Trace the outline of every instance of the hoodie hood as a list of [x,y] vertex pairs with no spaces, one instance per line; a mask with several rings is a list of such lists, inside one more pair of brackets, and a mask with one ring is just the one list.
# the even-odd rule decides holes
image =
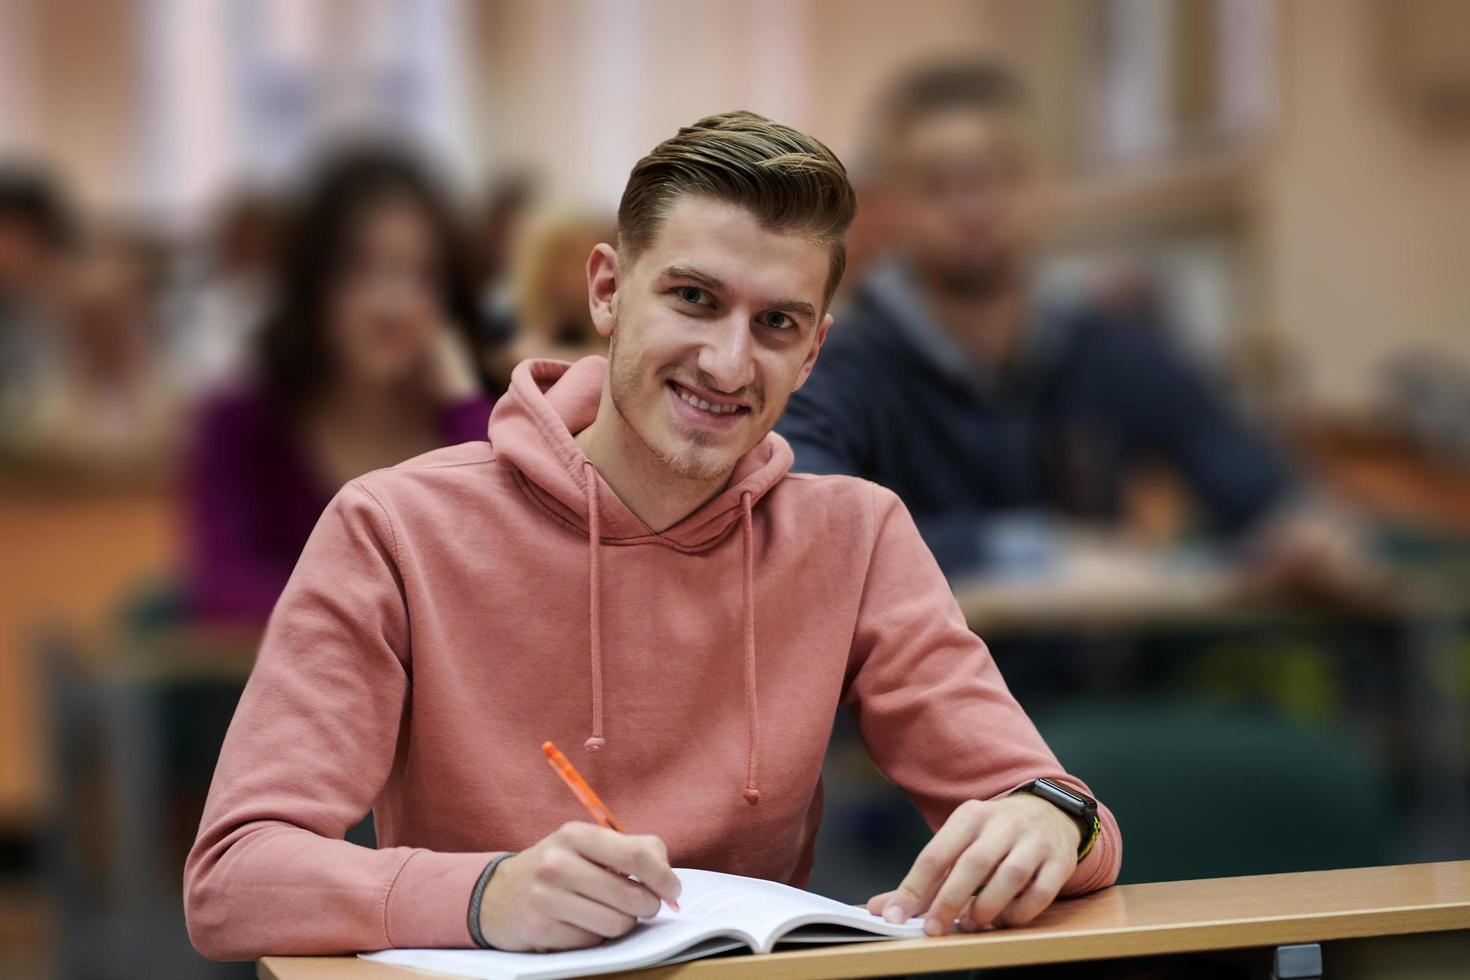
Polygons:
[[748,735],[745,798],[751,805],[760,801],[757,776],[759,717],[756,699],[753,506],[790,470],[794,455],[783,437],[771,432],[739,459],[724,490],[669,529],[656,533],[626,507],[608,487],[573,437],[596,418],[607,373],[607,359],[593,355],[571,364],[547,360],[528,360],[515,367],[507,394],[497,402],[489,423],[489,438],[497,457],[512,465],[523,488],[547,508],[588,535],[589,655],[592,695],[591,734],[583,745],[592,752],[604,747],[600,597],[601,589],[599,550],[604,545],[659,545],[692,553],[713,547],[739,523],[743,534],[741,579],[745,694]]

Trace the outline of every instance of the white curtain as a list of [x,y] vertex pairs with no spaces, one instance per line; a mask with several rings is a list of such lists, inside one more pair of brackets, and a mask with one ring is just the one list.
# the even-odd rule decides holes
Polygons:
[[266,185],[290,180],[324,143],[366,130],[414,140],[458,183],[470,182],[478,169],[466,91],[467,4],[462,0],[365,0],[346,4],[315,0],[144,0],[141,47],[145,72],[142,106],[144,141],[144,200],[160,217],[187,225],[202,217],[211,201],[238,181]]
[[37,151],[39,135],[36,128],[36,116],[33,57],[32,0],[4,0],[0,5],[0,156],[29,156]]

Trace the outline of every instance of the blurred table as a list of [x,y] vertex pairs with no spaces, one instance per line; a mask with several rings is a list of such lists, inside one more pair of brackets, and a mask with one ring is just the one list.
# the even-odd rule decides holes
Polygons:
[[0,825],[25,829],[37,820],[44,796],[45,779],[37,743],[41,722],[37,708],[40,695],[32,654],[35,634],[43,624],[55,622],[86,630],[97,626],[142,579],[169,568],[175,550],[171,501],[161,492],[145,491],[101,495],[30,486],[0,498],[0,539],[6,546],[5,560],[0,566]]
[[1470,851],[1470,760],[1466,760],[1470,726],[1467,722],[1465,632],[1470,615],[1470,570],[1464,559],[1405,563],[1387,575],[1393,587],[1344,607],[1251,593],[1235,568],[1178,554],[1082,535],[1066,540],[1044,574],[971,578],[951,584],[968,625],[986,640],[1063,634],[1124,636],[1175,630],[1289,629],[1357,618],[1393,622],[1401,628],[1402,644],[1385,652],[1381,665],[1401,680],[1398,710],[1412,744],[1413,793],[1419,802],[1413,838],[1453,850],[1418,855],[1424,857],[1456,855]]
[[[851,944],[706,960],[618,975],[658,980],[669,978],[836,978],[1028,965],[1245,948],[1470,929],[1470,861],[1115,886],[1075,899],[1058,901],[1028,926],[933,939]],[[426,974],[350,957],[266,957],[257,962],[260,980],[402,980]]]
[[250,672],[259,640],[258,631],[158,627],[107,632],[85,638],[66,631],[48,637],[40,653],[48,708],[52,811],[43,826],[42,874],[66,930],[93,938],[89,943],[65,942],[57,948],[59,976],[138,976],[151,972],[179,980],[213,980],[228,969],[201,959],[187,940],[179,885],[186,853],[197,832],[206,793],[230,719]]
[[1437,456],[1381,424],[1322,421],[1300,423],[1290,441],[1316,478],[1364,512],[1381,519],[1399,520],[1461,534],[1470,533],[1470,466],[1444,453]]
[[1071,535],[1058,541],[1057,553],[1044,567],[1025,574],[981,576],[954,581],[953,590],[970,627],[982,635],[1064,629],[1135,629],[1174,622],[1197,622],[1245,612],[1238,575],[1226,566],[1171,561],[1169,553],[1130,545],[1115,540]]
[[1470,611],[1470,561],[1438,561],[1396,564],[1383,571],[1393,587],[1354,599],[1351,604],[1333,604],[1253,591],[1237,567],[1196,553],[1137,545],[1111,537],[1077,534],[1058,536],[1056,552],[1044,567],[1022,574],[976,575],[950,583],[969,626],[983,636],[1066,630],[1137,631],[1154,628],[1232,625],[1256,622],[1315,621],[1344,616],[1422,617],[1451,616]]

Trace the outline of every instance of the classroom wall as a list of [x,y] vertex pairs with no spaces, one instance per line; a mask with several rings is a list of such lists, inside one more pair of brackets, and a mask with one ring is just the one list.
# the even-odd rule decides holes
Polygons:
[[[680,124],[716,107],[748,106],[810,129],[846,156],[859,146],[865,104],[890,72],[931,53],[962,49],[997,49],[1032,71],[1040,99],[1044,142],[1063,152],[1076,136],[1078,102],[1065,96],[1085,69],[1092,4],[1064,0],[1018,3],[1001,0],[814,0],[810,2],[626,0],[612,18],[593,0],[473,5],[469,89],[479,157],[494,168],[520,163],[539,170],[563,198],[612,206],[631,162]],[[1312,397],[1333,405],[1359,407],[1372,400],[1383,360],[1408,346],[1470,361],[1470,284],[1460,257],[1470,253],[1470,138],[1449,139],[1419,125],[1389,97],[1381,68],[1388,5],[1372,0],[1295,0],[1277,6],[1281,31],[1279,131],[1259,179],[1267,322],[1305,367]],[[138,24],[141,2],[7,0],[0,14],[0,149],[38,151],[54,160],[88,203],[127,207],[137,196]]]
[[[695,5],[649,0],[629,4],[627,20],[603,23],[588,0],[558,0],[538,5],[502,4],[482,8],[479,25],[479,93],[485,109],[486,159],[493,165],[530,164],[566,196],[611,206],[628,167],[646,147],[711,107],[748,106],[810,129],[845,157],[860,147],[865,109],[877,87],[897,69],[937,52],[994,49],[1030,71],[1037,91],[1043,143],[1065,160],[1078,141],[1080,100],[1070,95],[1085,71],[1099,7],[1060,0],[1021,4],[995,0],[913,0],[900,6],[875,0],[814,0],[806,4],[712,2]],[[1278,129],[1257,175],[1265,323],[1304,369],[1311,398],[1331,407],[1358,411],[1375,400],[1383,363],[1407,348],[1470,361],[1470,284],[1459,257],[1470,253],[1470,139],[1451,140],[1417,124],[1390,98],[1381,67],[1385,6],[1372,0],[1303,0],[1276,6],[1280,29]],[[566,105],[579,105],[577,118],[565,118]]]
[[1387,5],[1369,0],[1295,0],[1280,6],[1283,34],[1281,127],[1277,151],[1268,164],[1262,185],[1270,323],[1301,357],[1314,399],[1356,409],[1371,401],[1382,361],[1408,346],[1454,358],[1470,369],[1470,280],[1464,258],[1470,254],[1470,134],[1448,135],[1416,122],[1401,104],[1392,101],[1380,67]]
[[545,174],[548,187],[577,203],[614,207],[630,167],[648,148],[702,114],[744,107],[812,132],[845,157],[858,147],[865,108],[876,88],[901,67],[940,52],[991,47],[1014,50],[1021,27],[1038,19],[1014,4],[968,0],[923,0],[899,5],[880,0],[817,0],[803,4],[771,0],[716,0],[695,4],[669,0],[635,0],[617,5],[618,17],[602,16],[609,8],[591,0],[554,0],[537,4],[497,4],[478,7],[475,103],[485,143],[483,156],[492,168],[519,164]]
[[136,126],[138,115],[137,16],[139,5],[131,2],[92,3],[85,0],[6,0],[0,7],[0,153],[40,157],[52,163],[84,206],[122,209],[134,205]]

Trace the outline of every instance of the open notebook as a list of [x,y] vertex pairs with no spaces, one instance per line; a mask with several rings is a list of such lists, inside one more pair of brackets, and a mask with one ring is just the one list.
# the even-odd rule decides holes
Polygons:
[[550,953],[515,953],[492,950],[401,949],[361,954],[364,958],[438,973],[495,980],[549,980],[669,964],[739,949],[766,954],[779,943],[816,944],[924,936],[922,917],[892,925],[863,909],[771,881],[702,870],[674,869],[682,884],[678,914],[662,906],[655,918],[644,920],[626,935],[590,949]]

